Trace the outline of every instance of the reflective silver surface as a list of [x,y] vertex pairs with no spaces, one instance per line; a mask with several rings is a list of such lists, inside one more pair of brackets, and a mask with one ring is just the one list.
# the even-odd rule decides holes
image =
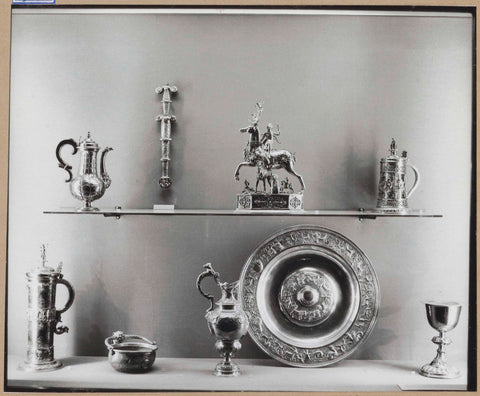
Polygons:
[[[61,262],[56,270],[45,265],[46,263],[45,245],[42,245],[41,255],[42,261],[42,265],[26,274],[28,294],[28,308],[27,312],[28,322],[28,340],[27,357],[24,363],[19,368],[28,371],[50,371],[61,367],[62,363],[54,359],[54,333],[59,335],[69,331],[67,326],[56,326],[61,321],[61,314],[68,310],[73,303],[75,295],[73,288],[68,281],[66,281],[61,273],[62,266]],[[68,300],[62,309],[56,309],[56,289],[58,284],[64,285],[68,291]]]
[[456,368],[448,364],[445,353],[445,346],[451,344],[451,339],[445,336],[445,333],[455,328],[458,323],[461,311],[461,305],[455,302],[449,302],[441,303],[430,302],[425,303],[427,318],[430,326],[439,331],[439,336],[432,337],[432,342],[438,346],[436,356],[430,363],[423,366],[419,373],[427,377],[445,379],[460,377],[460,371]]
[[379,300],[379,286],[373,267],[363,252],[352,242],[342,235],[322,227],[306,225],[287,228],[277,233],[262,243],[251,255],[244,266],[240,280],[240,296],[250,322],[249,334],[261,349],[274,358],[286,364],[301,367],[321,367],[340,361],[350,355],[367,337],[373,328],[378,314]]
[[173,181],[169,175],[170,149],[171,135],[171,123],[176,121],[176,117],[171,113],[171,94],[178,92],[178,87],[167,84],[166,85],[156,88],[155,92],[158,94],[162,94],[162,106],[163,114],[156,117],[156,121],[160,121],[161,125],[161,135],[160,139],[162,147],[161,168],[161,177],[159,181],[160,186],[165,189],[170,187]]
[[[239,340],[247,333],[249,322],[247,316],[242,308],[237,295],[238,282],[228,283],[219,281],[219,273],[215,271],[210,263],[204,264],[204,271],[198,276],[196,284],[199,291],[204,297],[210,301],[210,306],[205,316],[211,334],[215,336],[216,340],[215,347],[224,359],[215,367],[214,374],[218,376],[236,376],[240,374],[240,370],[238,365],[232,362],[232,358],[237,351],[241,349],[241,344]],[[214,296],[204,292],[201,286],[202,281],[207,277],[212,277],[221,290],[222,295],[219,301],[214,304]]]
[[[417,188],[420,178],[417,168],[409,163],[407,157],[407,152],[403,150],[401,158],[397,154],[397,145],[393,138],[390,147],[390,155],[381,159],[380,166],[380,176],[378,188],[377,209],[384,211],[388,211],[403,212],[408,210],[408,199]],[[409,191],[406,190],[406,172],[408,166],[413,170],[415,179],[413,184]]]
[[[84,206],[77,210],[82,211],[97,211],[98,209],[91,206],[91,202],[100,198],[104,195],[105,191],[111,184],[111,179],[106,171],[105,162],[105,157],[107,153],[114,149],[107,147],[102,150],[100,162],[100,176],[98,176],[97,169],[97,156],[99,149],[98,144],[93,140],[88,132],[86,139],[82,140],[78,143],[72,139],[63,140],[57,145],[56,152],[59,167],[65,170],[70,175],[65,181],[70,183],[70,190],[72,195],[83,202]],[[60,155],[62,147],[69,144],[73,149],[72,154],[76,154],[80,150],[80,162],[77,176],[74,179],[71,171],[72,167],[65,162]]]
[[[294,154],[286,150],[276,150],[272,148],[274,142],[281,143],[278,139],[280,135],[279,127],[269,123],[261,137],[258,127],[260,116],[263,111],[263,106],[262,102],[257,102],[255,111],[249,120],[250,125],[240,129],[240,133],[248,133],[249,139],[246,147],[243,152],[244,156],[244,161],[238,164],[234,175],[236,181],[240,180],[240,168],[245,167],[256,167],[256,180],[254,188],[248,180],[244,180],[244,187],[242,193],[237,195],[237,209],[259,209],[276,210],[280,209],[295,210],[303,209],[303,193],[305,189],[305,184],[303,178],[294,168],[296,159]],[[296,195],[288,177],[282,180],[272,171],[278,169],[282,169],[297,178],[302,189]]]
[[137,335],[131,335],[125,334],[121,331],[115,331],[113,335],[105,339],[105,344],[108,350],[108,359],[112,367],[117,371],[131,373],[140,373],[148,371],[151,369],[155,361],[157,347],[156,342],[148,340],[144,337]]

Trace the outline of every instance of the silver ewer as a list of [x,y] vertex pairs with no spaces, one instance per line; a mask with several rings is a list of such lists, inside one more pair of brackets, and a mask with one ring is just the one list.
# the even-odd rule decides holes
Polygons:
[[[62,363],[54,359],[54,333],[59,335],[69,331],[67,326],[56,326],[61,321],[61,314],[68,310],[73,303],[75,295],[74,290],[70,283],[64,279],[61,273],[61,262],[56,270],[45,265],[46,261],[45,246],[42,244],[42,266],[39,267],[27,273],[28,305],[27,315],[28,319],[28,340],[27,357],[24,363],[20,365],[20,369],[27,371],[49,371],[57,369],[61,367]],[[58,284],[62,284],[67,288],[69,295],[67,302],[62,309],[57,309],[55,304],[56,296],[56,289]]]
[[[97,156],[99,149],[99,145],[91,139],[90,132],[88,132],[87,138],[78,143],[73,139],[62,140],[57,146],[56,151],[56,155],[58,162],[58,166],[66,171],[70,175],[64,182],[69,182],[71,194],[76,198],[83,201],[84,205],[77,211],[95,211],[99,209],[91,206],[91,202],[102,197],[107,189],[111,184],[111,180],[106,171],[105,164],[105,154],[114,149],[107,147],[102,150],[100,164],[100,177],[97,172]],[[79,170],[77,176],[73,178],[71,166],[64,162],[60,155],[61,148],[66,145],[72,145],[74,155],[80,150],[80,161]]]
[[[419,185],[420,175],[416,167],[410,164],[407,157],[407,152],[403,151],[401,156],[397,156],[397,147],[396,142],[393,138],[390,147],[390,155],[381,159],[380,166],[380,176],[378,188],[377,209],[390,212],[405,212],[408,208],[408,199]],[[415,180],[411,188],[407,192],[406,185],[406,175],[407,167],[409,167],[414,171]]]
[[[216,339],[215,347],[224,360],[218,363],[214,371],[214,375],[219,376],[238,376],[240,372],[239,366],[231,361],[232,358],[237,351],[241,349],[240,339],[247,333],[249,324],[248,318],[241,305],[241,303],[238,299],[238,282],[228,283],[219,281],[219,273],[215,271],[210,263],[204,265],[204,270],[198,277],[196,283],[198,289],[201,294],[210,301],[210,306],[205,316],[210,332]],[[213,295],[208,294],[203,291],[201,287],[202,280],[208,277],[212,277],[220,288],[222,295],[219,301],[215,303]]]
[[439,303],[430,302],[425,304],[427,317],[430,326],[439,331],[439,336],[432,337],[432,342],[438,346],[436,357],[430,363],[423,366],[420,370],[420,374],[427,377],[445,379],[456,378],[460,376],[460,371],[456,368],[448,364],[445,354],[445,346],[450,344],[452,340],[445,336],[445,333],[455,328],[458,322],[461,311],[461,305],[455,302]]

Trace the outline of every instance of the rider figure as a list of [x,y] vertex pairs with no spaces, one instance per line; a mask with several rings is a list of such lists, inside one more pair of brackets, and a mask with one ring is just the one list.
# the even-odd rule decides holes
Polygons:
[[271,152],[271,147],[273,138],[274,138],[278,141],[276,135],[273,131],[274,127],[272,123],[267,124],[267,129],[265,133],[264,132],[260,140],[260,142],[261,146],[265,153],[265,157],[266,165],[267,167],[271,165],[272,161],[270,154]]

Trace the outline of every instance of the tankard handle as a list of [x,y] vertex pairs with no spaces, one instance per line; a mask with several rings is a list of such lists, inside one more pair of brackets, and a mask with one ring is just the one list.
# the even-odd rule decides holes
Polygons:
[[203,266],[204,270],[205,269],[198,277],[196,282],[197,288],[202,295],[203,296],[210,301],[210,306],[208,310],[207,308],[207,312],[212,311],[214,307],[214,296],[206,293],[202,290],[201,285],[202,280],[208,277],[213,277],[218,286],[218,283],[219,273],[213,270],[211,263],[208,263]]
[[67,288],[69,295],[68,300],[63,309],[59,310],[57,310],[57,314],[61,314],[68,310],[72,305],[75,297],[75,293],[73,288],[69,282],[64,279],[59,278],[57,281],[60,284],[62,284],[67,287]]
[[75,140],[73,139],[65,139],[67,140],[63,140],[57,145],[56,152],[56,157],[58,161],[58,166],[63,169],[69,174],[69,178],[65,180],[65,182],[69,182],[71,181],[73,176],[71,171],[72,167],[65,162],[63,160],[60,155],[60,151],[63,146],[66,145],[71,145],[73,148],[72,155],[76,154],[78,150],[78,146]]
[[414,191],[415,191],[418,186],[420,179],[420,175],[418,169],[414,166],[408,163],[407,162],[407,166],[408,166],[413,170],[415,177],[415,179],[414,183],[408,192],[406,196],[408,199]]

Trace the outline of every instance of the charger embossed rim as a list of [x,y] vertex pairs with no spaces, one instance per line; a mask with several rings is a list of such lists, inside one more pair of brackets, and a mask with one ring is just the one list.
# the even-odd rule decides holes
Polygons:
[[329,365],[344,359],[353,353],[368,337],[375,325],[378,314],[380,299],[379,283],[373,267],[365,253],[348,238],[330,229],[313,225],[300,225],[281,230],[264,241],[256,248],[244,265],[239,283],[241,302],[250,322],[249,333],[256,344],[268,355],[285,364],[298,367],[320,367]]

